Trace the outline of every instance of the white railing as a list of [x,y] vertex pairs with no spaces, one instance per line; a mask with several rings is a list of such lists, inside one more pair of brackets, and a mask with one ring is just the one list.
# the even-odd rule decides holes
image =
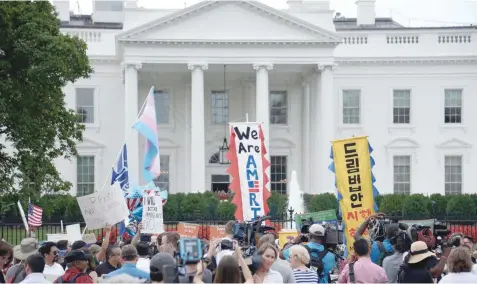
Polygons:
[[65,33],[71,36],[75,36],[81,39],[87,43],[97,43],[102,42],[102,33],[99,31],[88,31],[84,30],[86,31],[68,31]]

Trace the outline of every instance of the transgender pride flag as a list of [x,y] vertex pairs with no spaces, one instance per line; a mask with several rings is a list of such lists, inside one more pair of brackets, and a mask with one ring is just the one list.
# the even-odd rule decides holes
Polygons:
[[160,175],[160,159],[157,127],[156,116],[154,92],[154,87],[151,87],[150,91],[146,100],[145,106],[143,111],[136,122],[133,126],[138,132],[146,138],[146,145],[145,158],[143,168],[143,175],[146,183],[151,182]]

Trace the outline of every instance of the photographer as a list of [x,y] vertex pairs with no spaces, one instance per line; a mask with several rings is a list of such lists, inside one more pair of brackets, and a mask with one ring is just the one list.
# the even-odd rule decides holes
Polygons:
[[394,237],[399,230],[398,224],[390,224],[386,227],[383,221],[384,214],[378,213],[370,216],[364,221],[356,231],[354,237],[356,241],[361,239],[363,234],[371,223],[373,232],[370,231],[371,243],[371,250],[370,257],[373,263],[381,265],[383,260],[386,256],[392,255],[393,249],[390,239]]
[[329,278],[330,271],[336,266],[336,261],[335,256],[332,252],[327,252],[325,248],[325,229],[322,225],[314,224],[309,227],[308,234],[302,234],[296,237],[283,251],[284,256],[289,262],[290,258],[290,250],[289,246],[294,245],[298,245],[303,242],[308,241],[308,242],[305,246],[310,253],[311,259],[310,264],[316,263],[321,264],[317,269],[323,271],[317,271],[319,274],[319,283],[328,283],[330,279]]
[[410,248],[412,241],[408,235],[406,231],[399,231],[397,235],[389,240],[393,246],[394,254],[383,259],[383,263],[382,267],[383,267],[386,273],[388,279],[390,283],[396,283],[398,280],[398,275],[399,269],[402,264],[404,260],[404,253],[410,250]]

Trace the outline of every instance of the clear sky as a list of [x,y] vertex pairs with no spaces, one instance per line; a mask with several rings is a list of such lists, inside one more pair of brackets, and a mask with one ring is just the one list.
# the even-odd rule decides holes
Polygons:
[[[376,0],[376,11],[378,17],[392,17],[401,24],[405,26],[445,26],[477,24],[477,0]],[[139,7],[152,8],[177,9],[198,3],[201,0],[138,0]],[[330,0],[331,7],[334,11],[339,12],[346,17],[356,17],[356,7],[355,0]],[[92,0],[70,0],[72,9],[77,13],[79,7],[81,14],[90,14],[92,10]],[[258,0],[275,8],[282,9],[287,9],[286,0]]]

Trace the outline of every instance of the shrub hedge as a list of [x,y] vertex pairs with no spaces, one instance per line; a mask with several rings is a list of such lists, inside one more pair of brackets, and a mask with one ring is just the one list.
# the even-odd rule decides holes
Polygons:
[[[220,200],[213,192],[207,192],[203,193],[192,193],[186,194],[182,193],[174,194],[170,194],[166,205],[164,208],[164,221],[190,221],[213,220],[230,220],[234,218],[235,209],[235,205],[230,202],[232,200]],[[46,223],[60,222],[61,219],[65,222],[83,222],[82,215],[75,197],[65,194],[55,194],[53,195],[44,195],[38,200],[32,200],[32,202],[43,208],[43,222]],[[17,194],[6,194],[0,197],[0,214],[5,223],[22,223],[16,202],[20,200],[26,213],[26,208],[28,201],[28,197],[21,196]],[[286,195],[276,194],[274,193],[268,201],[271,216],[281,220],[287,212],[288,202]]]
[[[390,194],[388,195],[380,195],[376,199],[380,211],[389,216],[408,219],[420,219],[429,218],[463,220],[475,219],[477,215],[477,194],[445,196],[434,194],[427,196],[421,194],[403,195]],[[164,210],[164,220],[169,221],[229,220],[234,218],[235,206],[228,200],[221,200],[212,192],[205,193],[171,194]],[[44,222],[58,222],[62,220],[66,222],[75,222],[83,220],[75,196],[56,194],[52,195],[45,195],[38,200],[31,200],[44,209]],[[25,209],[28,201],[28,197],[11,194],[5,194],[0,199],[0,214],[4,221],[10,223],[22,222],[16,204],[19,198]],[[338,216],[338,203],[335,195],[330,193],[312,195],[304,194],[305,207],[307,212],[313,212],[331,209],[335,209]],[[271,216],[281,220],[287,218],[288,210],[288,196],[274,193],[268,201]]]

